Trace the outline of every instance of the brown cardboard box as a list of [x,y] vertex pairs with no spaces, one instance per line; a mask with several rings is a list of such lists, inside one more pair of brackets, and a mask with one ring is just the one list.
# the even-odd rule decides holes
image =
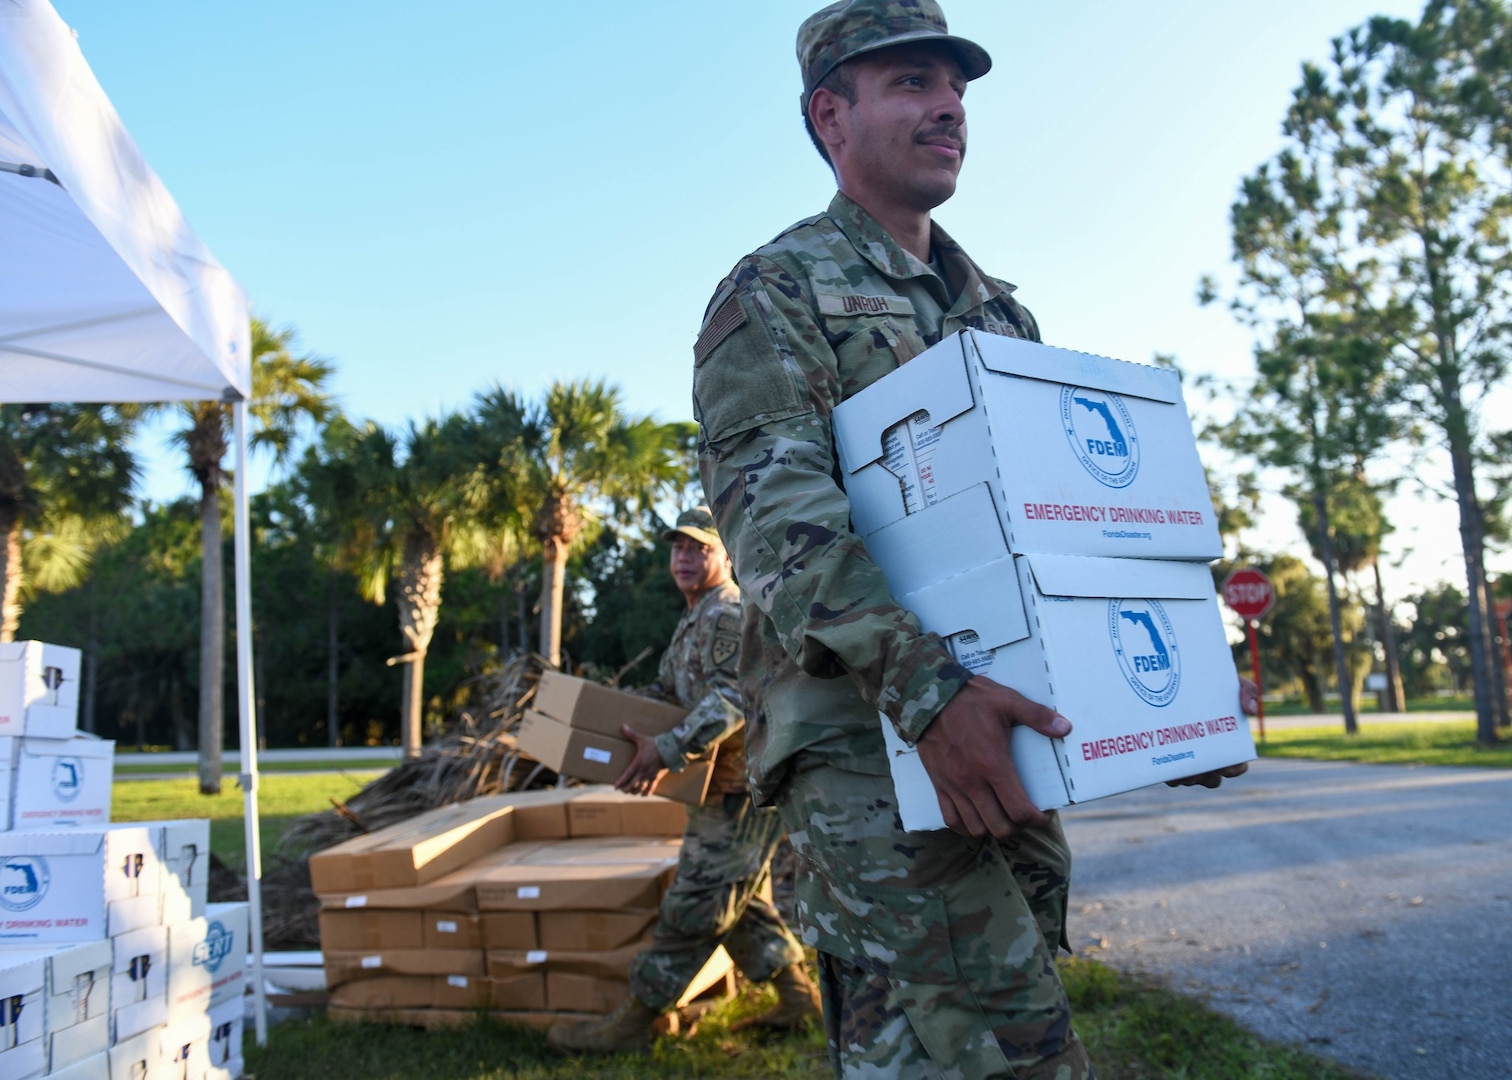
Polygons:
[[425,976],[387,976],[348,982],[331,991],[329,1004],[336,1007],[392,1009],[433,1007],[434,999],[433,986],[434,978]]
[[558,839],[569,837],[566,808],[578,792],[573,789],[562,788],[518,792],[498,797],[510,800],[513,809],[514,841]]
[[425,945],[421,912],[396,910],[359,910],[330,909],[321,911],[319,917],[320,942],[323,949],[334,951],[377,951],[387,949],[413,949]]
[[517,745],[521,751],[562,775],[599,783],[612,784],[624,772],[634,755],[635,749],[632,743],[621,737],[573,727],[537,711],[527,709],[516,736]]
[[477,911],[474,884],[474,873],[471,864],[425,885],[400,888],[367,890],[350,893],[328,893],[319,895],[322,910],[353,910],[372,909],[395,910],[423,910],[430,909],[471,913]]
[[615,836],[647,836],[680,837],[686,829],[687,811],[683,804],[660,797],[630,795],[606,786],[579,791],[566,807],[570,834],[574,837]]
[[546,1008],[545,974],[539,971],[490,979],[492,1007],[501,1010],[541,1010]]
[[536,971],[570,973],[610,979],[628,979],[631,960],[650,943],[644,940],[612,951],[566,950],[562,951],[536,950],[525,952],[490,950],[487,954],[487,969],[490,978],[501,978]]
[[480,910],[652,910],[659,904],[662,891],[675,874],[681,840],[602,837],[552,843],[518,844],[500,851],[469,868],[475,875],[475,890]]
[[651,931],[658,917],[656,910],[634,913],[611,911],[544,911],[538,914],[539,947],[546,950],[577,950],[610,951],[644,939]]
[[477,976],[453,974],[433,977],[432,1008],[487,1009],[492,1007],[493,987],[492,980]]
[[555,1012],[609,1013],[620,1005],[629,995],[628,983],[623,980],[601,978],[564,972],[548,971],[546,975],[546,1008]]
[[511,814],[516,801],[512,796],[492,796],[440,807],[376,832],[353,838],[313,855],[309,861],[312,886],[317,894],[354,893],[366,890],[424,885],[492,850],[512,842],[515,834]]
[[482,949],[483,943],[478,915],[453,912],[429,910],[421,913],[423,936],[423,948],[453,950],[458,949]]
[[713,773],[714,765],[712,760],[692,762],[679,772],[666,772],[652,789],[654,795],[688,805],[701,805],[706,797]]
[[544,671],[541,676],[532,708],[573,728],[621,737],[620,725],[627,725],[644,734],[656,735],[671,730],[685,717],[687,711],[679,707],[553,671]]
[[532,950],[540,947],[535,913],[530,911],[492,911],[483,913],[479,918],[483,948],[488,949],[519,950]]
[[350,982],[392,975],[429,976],[456,974],[463,975],[482,975],[485,971],[484,953],[480,950],[434,950],[418,948],[377,952],[346,952],[325,950],[323,954],[328,988],[334,988]]

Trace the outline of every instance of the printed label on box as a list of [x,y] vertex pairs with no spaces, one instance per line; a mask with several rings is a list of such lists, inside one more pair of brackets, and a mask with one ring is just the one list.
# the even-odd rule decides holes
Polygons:
[[609,764],[612,758],[611,752],[606,750],[590,747],[584,747],[583,754],[584,759],[596,762],[602,764]]

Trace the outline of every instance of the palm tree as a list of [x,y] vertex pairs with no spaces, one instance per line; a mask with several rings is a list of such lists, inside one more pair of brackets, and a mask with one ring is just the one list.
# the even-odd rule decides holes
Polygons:
[[0,405],[0,643],[13,641],[18,628],[27,564],[40,584],[52,589],[67,588],[82,578],[94,542],[102,533],[101,525],[120,515],[130,504],[138,467],[127,445],[138,411],[111,406],[53,405]]
[[[228,448],[227,433],[231,415],[231,405],[220,401],[184,402],[180,407],[188,425],[175,437],[188,453],[190,470],[199,484],[202,549],[199,732],[199,786],[202,794],[221,793],[224,716],[225,611],[221,492],[226,476],[224,461]],[[286,461],[302,424],[323,422],[332,407],[323,387],[333,368],[326,360],[308,356],[295,357],[291,350],[295,334],[291,328],[275,330],[256,318],[251,325],[253,388],[249,409],[254,425],[249,441],[251,448],[272,450],[276,463]]]
[[404,664],[401,730],[405,756],[417,756],[420,750],[424,663],[440,611],[442,583],[448,563],[455,569],[483,564],[490,552],[489,535],[480,524],[468,491],[474,475],[468,422],[457,415],[410,425],[401,436],[370,422],[358,429],[343,421],[331,426],[320,452],[304,469],[307,497],[343,524],[339,558],[356,573],[363,596],[381,605],[393,586],[405,652],[390,662]]
[[567,561],[574,547],[589,542],[606,517],[619,520],[649,505],[680,476],[679,452],[681,427],[623,414],[618,390],[601,381],[554,382],[539,405],[526,407],[511,393],[498,387],[476,397],[474,421],[496,433],[489,473],[505,490],[499,503],[508,503],[542,553],[539,653],[560,667],[563,604]]

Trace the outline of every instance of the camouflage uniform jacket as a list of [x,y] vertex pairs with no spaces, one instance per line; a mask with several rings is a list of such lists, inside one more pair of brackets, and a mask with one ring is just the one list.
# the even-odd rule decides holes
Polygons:
[[870,215],[841,193],[824,213],[798,223],[739,263],[713,294],[695,350],[694,407],[700,426],[700,466],[706,494],[733,562],[744,600],[740,670],[748,707],[746,743],[755,798],[770,803],[793,755],[801,750],[848,770],[885,776],[888,769],[876,710],[886,713],[904,739],[913,743],[968,677],[937,635],[923,633],[914,617],[896,604],[882,575],[852,530],[831,430],[831,409],[945,336],[965,328],[1039,340],[1035,320],[1010,296],[1014,286],[987,276],[937,225],[931,231],[936,271],[899,247]]
[[656,681],[642,691],[692,710],[675,729],[655,737],[664,764],[673,771],[681,771],[689,762],[718,747],[710,796],[743,792],[747,789],[743,741],[744,713],[738,681],[737,664],[740,619],[739,590],[732,581],[707,591],[680,619],[662,656]]

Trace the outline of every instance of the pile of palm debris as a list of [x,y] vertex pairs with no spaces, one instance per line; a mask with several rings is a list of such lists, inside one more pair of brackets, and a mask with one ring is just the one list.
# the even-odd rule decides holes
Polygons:
[[[266,862],[263,877],[264,929],[266,947],[271,950],[319,949],[318,904],[310,885],[307,855],[363,833],[374,831],[433,808],[485,795],[578,783],[559,779],[556,773],[518,751],[514,735],[534,694],[542,671],[551,667],[542,656],[518,651],[496,672],[480,677],[476,706],[460,711],[444,734],[423,746],[420,756],[406,759],[344,802],[332,800],[334,809],[296,819]],[[779,908],[791,923],[793,912],[793,867],[791,850],[785,841],[773,866],[774,896]],[[212,892],[216,900],[246,899],[245,878],[232,868],[212,867]]]

